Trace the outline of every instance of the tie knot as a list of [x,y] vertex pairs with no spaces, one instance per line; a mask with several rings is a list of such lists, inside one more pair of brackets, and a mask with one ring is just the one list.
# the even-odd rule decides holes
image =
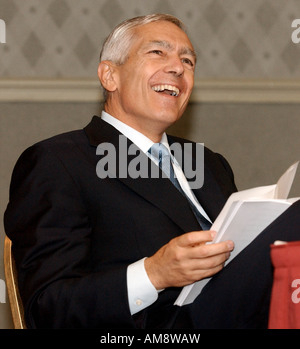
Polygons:
[[161,143],[154,143],[150,148],[148,151],[152,156],[160,162],[162,161],[162,158],[166,157],[170,157],[170,155],[169,151],[166,146]]

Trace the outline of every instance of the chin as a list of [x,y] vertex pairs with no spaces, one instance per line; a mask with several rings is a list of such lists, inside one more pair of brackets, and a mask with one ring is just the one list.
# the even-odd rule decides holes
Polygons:
[[162,115],[158,118],[157,119],[158,122],[160,122],[165,125],[165,128],[167,128],[175,123],[179,120],[181,116],[177,114],[177,115],[172,116],[169,114],[166,114]]

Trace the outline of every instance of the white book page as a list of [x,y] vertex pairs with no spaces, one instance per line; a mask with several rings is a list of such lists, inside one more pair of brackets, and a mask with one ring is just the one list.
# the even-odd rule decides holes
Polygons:
[[289,167],[285,172],[279,179],[277,183],[273,185],[265,186],[258,187],[245,190],[234,193],[229,197],[225,205],[215,221],[211,229],[219,232],[222,225],[223,225],[225,217],[227,216],[228,212],[232,205],[234,201],[239,201],[253,199],[287,199],[289,193],[296,173],[298,167],[299,161]]
[[[266,227],[286,210],[292,203],[285,200],[270,200],[254,201],[242,201],[234,203],[235,208],[232,210],[231,215],[227,222],[226,226],[222,227],[221,232],[214,240],[215,243],[228,240],[234,241],[235,247],[231,253],[230,257],[226,262],[225,266],[256,238]],[[175,302],[176,305],[183,305],[191,303],[198,295],[211,278],[207,278],[188,286],[184,293]]]
[[299,164],[299,161],[298,161],[288,168],[288,170],[281,176],[276,185],[275,194],[275,199],[287,199],[294,180],[295,175]]
[[245,190],[233,193],[228,199],[222,210],[213,224],[211,230],[218,232],[220,231],[221,227],[224,223],[230,209],[232,209],[232,205],[236,202],[246,200],[250,198],[273,199],[275,194],[276,186],[274,183],[274,185],[259,187]]
[[[289,207],[294,202],[300,199],[296,198],[285,200],[278,200],[287,198],[293,182],[299,162],[296,162],[283,174],[275,185],[259,187],[234,193],[229,198],[219,216],[218,216],[211,229],[217,231],[217,235],[212,243],[228,240],[234,240],[235,246],[226,265],[248,245],[266,227]],[[191,303],[198,295],[204,286],[209,282],[210,278],[207,278],[190,285],[185,286],[174,304],[179,306]]]

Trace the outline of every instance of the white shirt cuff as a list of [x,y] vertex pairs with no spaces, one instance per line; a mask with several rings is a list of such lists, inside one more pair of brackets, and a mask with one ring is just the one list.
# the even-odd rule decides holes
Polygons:
[[129,265],[127,269],[127,284],[129,305],[130,311],[132,315],[144,309],[149,306],[157,300],[158,296],[158,292],[149,279],[145,269],[144,264],[146,257],[134,263]]

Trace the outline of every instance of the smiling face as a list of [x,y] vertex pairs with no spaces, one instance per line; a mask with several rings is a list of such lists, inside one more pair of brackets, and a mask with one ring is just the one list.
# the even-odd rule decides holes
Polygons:
[[126,62],[121,65],[116,65],[109,61],[101,62],[99,66],[99,77],[105,88],[109,91],[105,109],[110,114],[154,140],[158,142],[165,129],[178,120],[182,115],[186,107],[193,88],[196,59],[192,45],[184,32],[174,24],[166,21],[159,21],[140,26],[135,29],[135,35]]

